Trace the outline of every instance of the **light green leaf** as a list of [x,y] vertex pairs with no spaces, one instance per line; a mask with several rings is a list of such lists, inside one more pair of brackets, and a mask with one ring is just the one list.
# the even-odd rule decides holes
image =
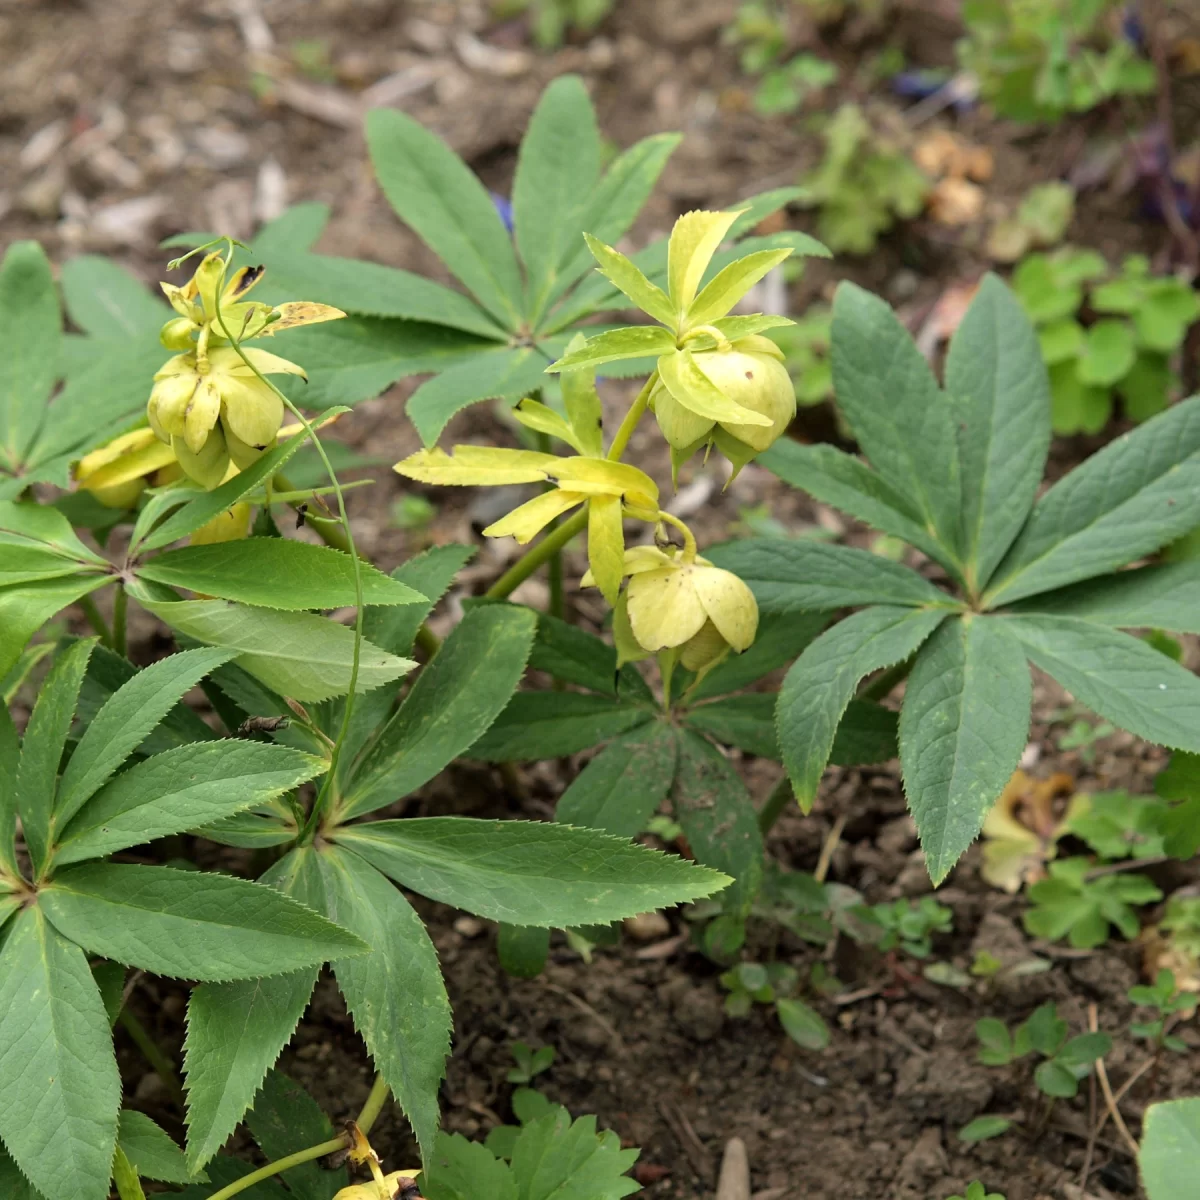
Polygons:
[[574,754],[642,725],[652,717],[650,710],[640,705],[608,696],[568,692],[517,692],[484,735],[471,746],[467,756],[493,762],[526,761]]
[[158,725],[177,703],[199,680],[231,657],[231,651],[207,648],[182,652],[161,660],[139,672],[115,692],[100,711],[89,721],[59,783],[54,814],[55,824],[60,830]]
[[946,365],[946,390],[955,408],[962,482],[961,545],[965,557],[968,586],[983,587],[1022,527],[1037,493],[1050,442],[1050,393],[1034,329],[1010,291],[991,274],[984,281],[951,342]]
[[949,550],[957,550],[961,488],[954,406],[939,388],[931,370],[910,335],[886,303],[853,284],[840,284],[834,302],[831,353],[838,404],[871,464],[890,485],[916,505],[923,527]]
[[925,529],[916,510],[901,491],[897,490],[860,459],[828,444],[806,445],[788,438],[781,438],[755,460],[758,464],[766,467],[786,482],[868,524],[914,546],[955,573],[956,569],[952,555]]
[[[513,1146],[510,1172],[516,1183],[516,1195],[523,1200],[616,1200],[642,1189],[624,1173],[634,1165],[639,1151],[622,1149],[618,1135],[612,1130],[597,1134],[595,1116],[581,1117],[573,1122],[565,1109],[556,1106],[552,1111],[524,1125]],[[469,1195],[492,1198],[492,1193],[475,1191]],[[502,1192],[497,1200],[505,1200]]]
[[46,580],[7,589],[0,589],[0,678],[18,661],[27,642],[47,621],[63,608],[89,593],[114,581],[112,576],[76,575],[62,579]]
[[1016,606],[1017,613],[1032,612],[1075,617],[1119,628],[1151,628],[1183,633],[1200,633],[1200,560],[1124,571],[1082,582],[1060,590],[1041,594]]
[[111,564],[81,541],[68,520],[57,508],[28,501],[16,502],[0,502],[0,545],[18,546],[26,544],[59,554],[65,559],[81,565],[85,564],[108,568]]
[[[567,417],[584,454],[593,457],[602,457],[604,453],[603,440],[603,407],[595,385],[595,371],[586,369],[562,371],[559,381]],[[583,344],[584,338],[580,333],[567,344],[568,352]]]
[[145,1179],[183,1185],[197,1179],[205,1183],[204,1176],[188,1169],[183,1152],[170,1136],[149,1117],[137,1111],[123,1109],[119,1115],[117,1143],[139,1176]]
[[567,371],[583,367],[594,368],[605,363],[622,359],[668,354],[675,350],[675,338],[668,330],[658,326],[641,325],[613,329],[589,338],[582,347],[569,353],[547,368],[548,372]]
[[1196,1164],[1200,1159],[1200,1097],[1179,1099],[1151,1104],[1146,1111],[1143,1123],[1143,1138],[1137,1162],[1149,1200],[1178,1200],[1194,1189]]
[[76,642],[58,656],[42,687],[26,729],[16,778],[17,804],[25,840],[37,871],[45,864],[50,844],[58,771],[73,721],[83,679],[96,638]]
[[406,402],[406,412],[426,446],[434,444],[453,415],[465,407],[480,400],[494,398],[517,399],[543,385],[547,359],[537,351],[529,348],[481,351],[463,362],[448,368],[420,385]]
[[263,742],[218,740],[180,747],[138,762],[112,780],[89,801],[79,800],[83,810],[62,831],[54,858],[59,865],[107,856],[115,851],[216,822],[257,805],[264,804],[292,788],[327,771],[328,761],[281,745]]
[[[355,631],[316,614],[283,612],[235,604],[220,600],[157,602],[139,593],[138,600],[171,627],[199,641],[236,651],[235,662],[270,688],[300,701],[315,701],[346,694],[350,687]],[[405,675],[414,665],[413,661],[390,655],[364,640],[361,647],[357,690],[365,692]]]
[[658,359],[657,366],[663,383],[674,398],[691,412],[714,421],[768,426],[771,422],[764,416],[738,404],[718,389],[701,368],[690,350],[680,350],[664,354]]
[[820,1051],[827,1047],[830,1040],[829,1029],[818,1013],[808,1005],[800,1001],[787,998],[780,998],[775,1001],[776,1012],[785,1031],[793,1042],[805,1049]]
[[[335,1136],[333,1125],[319,1105],[302,1087],[280,1071],[274,1069],[266,1077],[262,1090],[246,1120],[249,1130],[268,1161],[278,1161],[314,1145],[329,1141]],[[331,1200],[348,1181],[346,1167],[330,1170],[322,1162],[312,1161],[289,1169],[286,1176],[290,1193],[298,1200]]]
[[[648,198],[669,157],[682,139],[681,134],[665,133],[644,138],[619,155],[609,168],[587,202],[587,206],[577,224],[577,229],[586,230],[604,243],[613,244],[628,231]],[[592,259],[584,237],[577,236],[567,244],[567,249],[551,299],[555,300],[585,272]]]
[[409,794],[470,748],[491,725],[522,678],[537,624],[533,612],[514,606],[485,606],[468,612],[429,664],[424,667],[403,705],[371,745],[348,785],[341,810],[343,817],[364,814]]
[[563,416],[545,404],[530,398],[525,398],[517,403],[512,412],[513,418],[522,425],[541,434],[557,439],[574,449],[577,454],[585,455],[589,453],[588,449],[580,440],[575,431]]
[[14,468],[23,461],[45,418],[49,398],[57,377],[62,319],[50,264],[39,244],[31,241],[11,242],[0,265],[0,452]]
[[450,1046],[451,1015],[435,949],[421,920],[396,887],[356,854],[335,846],[321,852],[308,849],[292,852],[287,890],[355,933],[371,948],[366,955],[334,961],[333,969],[347,1006],[377,1068],[403,1108],[424,1154],[431,1152],[438,1121],[438,1092]]
[[36,906],[23,911],[0,951],[0,1136],[22,1173],[47,1197],[77,1200],[106,1200],[116,1138],[121,1089],[107,1015],[99,991],[82,950],[59,935]]
[[752,590],[762,611],[770,613],[790,613],[874,604],[925,606],[953,606],[953,599],[907,567],[864,549],[812,541],[775,538],[751,538],[725,544],[714,562],[742,578]]
[[907,683],[899,724],[901,762],[909,807],[916,822],[931,879],[939,884],[978,834],[987,813],[1017,768],[1029,734],[1032,686],[1020,643],[997,619],[976,617],[945,622],[921,648]]
[[506,328],[517,328],[523,286],[512,242],[485,188],[460,158],[442,140],[411,117],[394,109],[376,109],[366,116],[366,136],[371,159],[382,190],[396,213],[429,245],[450,270]]
[[258,459],[246,470],[241,472],[212,491],[202,493],[174,513],[155,529],[148,532],[136,527],[130,551],[158,549],[186,536],[227,510],[279,471],[307,439],[307,433],[302,431]]
[[39,902],[48,918],[64,936],[110,959],[166,976],[216,982],[281,974],[340,955],[360,953],[364,949],[358,938],[269,887],[214,873],[177,870],[172,868],[108,864],[86,864],[63,871],[41,891]]
[[1081,325],[1073,319],[1065,319],[1045,326],[1038,331],[1039,344],[1044,362],[1050,367],[1077,358],[1084,345],[1084,331]]
[[567,927],[604,923],[712,894],[729,881],[713,873],[601,831],[545,822],[475,820],[463,817],[435,817],[367,823],[339,829],[335,837],[401,886],[491,920],[527,926]]
[[118,1200],[147,1200],[136,1169],[128,1158],[119,1143],[115,1150],[112,1168],[112,1183],[117,1192]]
[[1063,437],[1079,433],[1095,434],[1101,431],[1112,417],[1113,397],[1110,389],[1086,386],[1079,378],[1075,362],[1070,360],[1049,367],[1049,375],[1052,391],[1052,428],[1054,433]]
[[781,328],[795,324],[790,318],[769,314],[750,314],[742,316],[728,316],[714,320],[711,324],[729,340],[734,341],[747,336],[776,328]]
[[1073,617],[1030,614],[1006,619],[1032,661],[1074,695],[1078,701],[1106,719],[1151,742],[1195,752],[1200,751],[1200,679],[1140,639]]
[[662,721],[652,721],[611,742],[578,773],[558,800],[554,819],[565,824],[603,830],[619,837],[633,838],[644,830],[647,822],[670,792],[676,769],[677,745],[673,731]]
[[[142,563],[137,569],[138,576],[163,584],[277,610],[331,609],[355,604],[354,566],[350,556],[335,549],[283,538],[253,538],[230,542],[180,547]],[[389,605],[419,603],[424,596],[380,571],[362,558],[359,563],[364,605]]]
[[1095,322],[1087,331],[1083,349],[1077,364],[1077,371],[1080,382],[1087,386],[1110,387],[1127,373],[1135,361],[1136,349],[1133,329],[1126,322],[1116,319],[1106,319]]
[[439,1132],[433,1153],[427,1157],[425,1171],[421,1181],[422,1191],[429,1200],[474,1200],[478,1197],[486,1197],[490,1200],[518,1200],[517,1186],[510,1169],[503,1159],[496,1157],[490,1148],[481,1142],[472,1142],[459,1135],[450,1135]]
[[61,268],[61,282],[66,308],[72,322],[86,333],[102,338],[113,339],[150,336],[157,343],[159,328],[175,314],[134,276],[108,258],[92,255],[81,255],[68,260]]
[[296,253],[311,250],[321,237],[327,226],[331,215],[330,205],[317,202],[306,202],[289,206],[285,211],[258,230],[254,237],[254,255],[259,256],[271,254],[277,251]]
[[1200,396],[1175,406],[1109,444],[1053,486],[1036,504],[1027,524],[1000,567],[997,579],[984,600],[993,607],[1110,571],[1152,552],[1200,523]]
[[[633,261],[586,232],[584,236],[588,248],[598,264],[600,273],[639,309],[668,327],[674,328],[678,315],[674,304],[662,289],[648,279]],[[583,314],[572,310],[571,321]],[[560,322],[554,328],[562,327]]]
[[836,730],[861,678],[903,660],[913,654],[941,623],[948,613],[936,609],[918,610],[880,606],[860,610],[820,636],[802,653],[785,678],[778,697],[776,723],[784,763],[802,809],[809,812],[834,743]]
[[0,589],[19,586],[28,583],[74,576],[81,574],[81,564],[53,551],[18,541],[12,541],[0,534]]
[[187,1083],[187,1162],[194,1171],[208,1162],[226,1141],[248,1109],[265,1076],[291,1038],[310,999],[320,966],[313,966],[269,978],[194,986],[189,997],[184,1063]]
[[[748,650],[736,655],[731,655],[707,673],[694,689],[689,689],[688,698],[695,701],[736,691],[747,686],[770,672],[790,663],[829,624],[830,614],[821,612],[811,613],[761,613],[755,640]],[[719,555],[707,550],[705,555],[721,566]]]
[[527,295],[526,314],[531,324],[536,326],[554,291],[561,262],[576,250],[582,212],[590,203],[600,176],[600,137],[594,112],[584,84],[577,75],[559,76],[545,89],[531,117],[519,150],[512,191],[514,235],[526,273]]
[[675,815],[698,862],[734,878],[732,883],[720,898],[725,911],[745,917],[761,883],[763,868],[763,846],[755,809],[737,771],[714,747],[694,732],[679,731],[679,757],[672,797]]
[[691,327],[712,322],[726,316],[751,287],[792,254],[789,248],[758,251],[738,259],[721,270],[703,289],[693,302],[687,313],[687,322]]

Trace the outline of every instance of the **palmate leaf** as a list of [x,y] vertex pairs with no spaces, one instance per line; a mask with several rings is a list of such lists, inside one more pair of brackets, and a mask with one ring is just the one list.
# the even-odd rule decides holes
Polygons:
[[429,245],[451,271],[506,328],[515,329],[519,322],[523,287],[512,242],[484,186],[459,157],[441,139],[407,115],[392,109],[377,109],[366,115],[366,136],[371,159],[381,187],[396,213]]
[[1073,617],[1028,614],[1004,619],[1034,664],[1049,674],[1083,704],[1106,719],[1151,742],[1194,752],[1200,751],[1200,678],[1137,638]]
[[1017,768],[1028,737],[1032,696],[1030,676],[1019,643],[1003,622],[991,617],[947,620],[922,646],[908,680],[899,723],[901,760],[909,807],[916,822],[931,879],[939,884],[977,835],[985,816]]
[[1183,633],[1200,633],[1200,560],[1167,565],[1144,567],[1104,576],[1018,602],[1014,611],[1075,617],[1118,628],[1151,628]]
[[337,842],[350,848],[403,887],[483,917],[519,925],[562,927],[603,923],[711,894],[729,881],[723,876],[603,832],[556,823],[517,821],[487,821],[458,817],[372,822],[339,829]]
[[687,695],[692,702],[737,691],[779,668],[791,663],[830,621],[830,614],[818,611],[807,613],[760,613],[760,620],[754,643],[744,652],[730,656],[708,672]]
[[0,545],[14,547],[26,544],[56,554],[80,567],[93,566],[103,568],[110,567],[106,560],[80,540],[68,519],[54,507],[26,501],[0,503]]
[[[277,1161],[306,1148],[332,1139],[335,1135],[332,1123],[314,1099],[298,1083],[276,1069],[267,1075],[262,1090],[246,1120],[251,1133],[268,1161]],[[286,1176],[290,1193],[299,1200],[330,1200],[347,1182],[347,1169],[343,1167],[333,1170],[318,1162],[309,1162],[290,1169]]]
[[15,468],[22,463],[45,418],[47,402],[57,377],[62,324],[57,294],[50,265],[42,249],[35,242],[25,241],[10,244],[0,265],[0,460]]
[[545,613],[537,612],[537,629],[529,660],[529,668],[545,671],[560,680],[609,696],[619,696],[628,701],[651,701],[653,695],[632,663],[618,671],[616,651],[607,641],[574,625]]
[[446,640],[433,660],[423,669],[402,707],[374,740],[353,773],[340,809],[343,819],[369,812],[403,797],[441,771],[453,759],[466,752],[497,717],[520,680],[528,658],[536,622],[533,612],[514,606],[487,605],[469,612]]
[[421,920],[394,885],[359,856],[344,848],[331,847],[319,852],[310,848],[293,851],[282,865],[278,881],[286,891],[357,934],[371,948],[367,954],[333,961],[334,972],[351,1014],[376,1065],[406,1114],[425,1155],[432,1149],[438,1120],[438,1091],[450,1045],[451,1014],[434,947]]
[[58,931],[78,944],[105,957],[161,975],[215,982],[285,973],[341,955],[361,953],[364,945],[358,938],[269,887],[226,876],[158,867],[87,863],[62,871],[39,894],[39,906]]
[[133,337],[147,337],[157,343],[160,326],[174,315],[167,305],[157,298],[135,277],[110,259],[94,255],[81,255],[68,260],[61,268],[60,280],[66,308],[72,322],[86,333],[96,338],[115,340]]
[[0,1137],[25,1177],[45,1196],[106,1200],[117,1130],[120,1085],[107,1014],[82,950],[59,934],[38,907],[27,908],[17,920],[0,953]]
[[1036,504],[1022,532],[1001,565],[984,601],[992,608],[1114,570],[1157,549],[1200,524],[1200,396],[1178,404],[1107,445],[1047,491]]
[[409,559],[391,573],[391,577],[421,595],[425,599],[402,607],[368,607],[364,615],[364,634],[374,643],[390,653],[404,656],[410,652],[419,628],[436,604],[452,585],[457,574],[477,552],[473,546],[449,544],[430,548]]
[[738,575],[750,586],[762,611],[780,614],[874,604],[923,606],[952,605],[954,600],[907,567],[869,551],[846,546],[778,538],[750,538],[725,544],[708,557],[716,564]]
[[806,812],[810,809],[834,743],[836,730],[860,680],[871,672],[899,663],[915,652],[948,615],[944,610],[875,606],[850,616],[819,637],[802,653],[785,678],[778,697],[776,719],[778,737],[783,760],[801,807]]
[[[354,631],[329,619],[306,612],[283,612],[216,600],[175,601],[163,602],[152,599],[143,588],[135,586],[136,599],[172,628],[201,642],[234,650],[236,663],[264,684],[282,694],[298,700],[322,700],[349,692],[356,637]],[[360,649],[357,689],[364,692],[405,675],[414,665],[413,661],[388,654],[363,639]]]
[[734,881],[721,897],[726,910],[745,917],[760,886],[763,868],[763,845],[755,811],[745,787],[736,771],[720,752],[695,733],[683,729],[678,735],[679,757],[672,797],[676,817],[698,862],[732,876]]
[[468,756],[492,762],[525,761],[570,755],[643,725],[652,718],[652,710],[643,704],[608,696],[567,692],[517,692],[485,734],[470,747]]
[[542,94],[520,146],[512,190],[514,235],[526,273],[525,316],[536,327],[554,291],[561,262],[577,247],[582,212],[590,203],[600,175],[600,137],[594,112],[584,84],[578,76],[566,75],[554,80]]
[[931,370],[909,334],[886,303],[854,285],[845,283],[838,287],[834,305],[831,352],[837,401],[869,461],[885,480],[916,504],[923,526],[951,552],[958,552],[961,486],[954,406],[939,388]]
[[1017,299],[995,276],[987,275],[951,341],[946,363],[945,385],[956,411],[962,487],[961,537],[968,587],[984,586],[1022,527],[1037,492],[1050,442],[1050,404],[1049,385],[1034,330]]
[[673,731],[663,721],[652,721],[614,740],[591,760],[574,778],[558,800],[555,820],[571,825],[603,830],[618,837],[633,838],[644,830],[647,822],[670,793],[676,769],[677,743]]
[[54,808],[55,823],[61,829],[159,724],[191,688],[203,677],[231,657],[231,652],[221,649],[207,648],[182,652],[168,657],[135,674],[113,694],[100,711],[87,720],[85,729],[59,781]]
[[[353,562],[349,555],[327,547],[277,537],[244,539],[225,543],[187,546],[168,551],[139,565],[137,575],[164,585],[279,610],[331,609],[356,604]],[[364,605],[398,605],[418,603],[425,599],[421,594],[360,559],[359,567]]]
[[54,857],[58,865],[107,856],[118,850],[213,823],[270,800],[328,770],[327,760],[272,743],[220,740],[180,747],[137,763],[104,786],[61,831]]

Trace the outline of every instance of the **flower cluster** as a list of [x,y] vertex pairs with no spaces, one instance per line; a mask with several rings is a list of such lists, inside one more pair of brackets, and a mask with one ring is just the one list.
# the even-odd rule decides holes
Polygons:
[[[666,291],[647,278],[628,258],[593,238],[586,239],[603,275],[659,324],[610,329],[590,338],[576,336],[561,359],[548,368],[561,388],[561,410],[540,398],[525,398],[513,412],[519,423],[571,447],[575,455],[463,445],[448,453],[436,448],[423,450],[395,465],[399,474],[424,483],[451,485],[545,484],[545,490],[484,530],[485,536],[513,536],[522,544],[572,509],[585,508],[575,527],[587,529],[589,568],[582,585],[597,587],[613,607],[613,631],[620,663],[656,656],[666,681],[677,664],[702,676],[732,651],[741,652],[753,644],[759,616],[753,594],[743,581],[699,556],[694,536],[682,521],[659,508],[659,488],[644,472],[620,461],[638,420],[650,410],[670,448],[673,475],[695,453],[717,448],[737,471],[784,433],[796,411],[795,391],[778,348],[761,332],[790,322],[778,316],[728,316],[750,288],[791,253],[788,249],[760,251],[730,262],[701,287],[721,244],[741,213],[691,212],[678,219],[669,241]],[[606,362],[654,356],[657,365],[605,452],[600,405],[593,372]],[[653,543],[626,547],[625,520],[653,525]],[[672,527],[682,533],[682,548],[669,542]]]

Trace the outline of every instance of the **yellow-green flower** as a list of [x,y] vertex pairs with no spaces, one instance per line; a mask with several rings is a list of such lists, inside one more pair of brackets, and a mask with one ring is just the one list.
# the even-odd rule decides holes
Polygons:
[[421,1173],[417,1168],[389,1173],[369,1183],[350,1186],[342,1189],[334,1196],[333,1200],[397,1200],[404,1186],[415,1184],[415,1179]]
[[394,469],[405,477],[431,484],[488,486],[555,481],[557,486],[530,500],[482,531],[488,537],[514,536],[521,545],[528,542],[557,517],[583,504],[588,506],[588,556],[597,584],[612,604],[619,592],[624,552],[623,519],[626,514],[653,521],[658,514],[658,487],[648,475],[630,465],[590,456],[561,457],[540,452],[462,445],[449,454],[439,449],[422,450],[397,464]]
[[[625,552],[622,573],[631,577],[613,620],[619,638],[623,623],[645,655],[678,649],[683,665],[694,672],[710,669],[731,650],[741,653],[752,644],[757,631],[758,609],[752,591],[738,576],[686,551],[663,550],[655,546],[639,546]],[[583,587],[594,583],[590,572],[582,580]],[[633,655],[627,646],[622,658],[627,662]]]
[[92,494],[100,504],[115,509],[130,509],[134,507],[146,486],[152,480],[159,485],[168,481],[164,476],[176,462],[173,450],[159,440],[152,429],[140,428],[120,436],[84,456],[74,467],[73,476],[78,486]]

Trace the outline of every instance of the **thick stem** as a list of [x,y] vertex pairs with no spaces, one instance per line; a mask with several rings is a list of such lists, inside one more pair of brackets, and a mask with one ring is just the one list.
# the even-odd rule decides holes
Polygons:
[[127,1033],[154,1070],[179,1108],[183,1110],[185,1104],[184,1091],[175,1069],[166,1055],[150,1036],[146,1029],[127,1007],[122,1007],[117,1021]]
[[128,599],[124,583],[118,582],[116,586],[114,597],[112,635],[111,645],[113,650],[122,657],[126,657],[127,651],[127,611]]
[[793,789],[789,778],[785,773],[767,798],[758,814],[758,822],[760,830],[764,835],[770,831],[782,813],[794,800]]
[[367,1099],[356,1120],[356,1124],[359,1130],[364,1136],[368,1134],[381,1112],[390,1097],[390,1089],[381,1075],[377,1075]]
[[560,551],[579,533],[586,527],[588,516],[586,506],[545,537],[502,575],[485,594],[490,599],[505,599],[526,579],[544,563]]
[[219,1190],[211,1196],[209,1200],[227,1200],[257,1184],[289,1169],[328,1155],[345,1148],[347,1144],[346,1136],[341,1136],[311,1147],[270,1163]]
[[623,455],[634,430],[647,409],[651,392],[658,378],[657,370],[649,377],[622,421],[611,445],[607,456],[610,461],[619,461]]
[[419,628],[415,637],[415,645],[425,654],[427,659],[432,658],[439,650],[441,646],[441,641],[428,625],[423,623]]

